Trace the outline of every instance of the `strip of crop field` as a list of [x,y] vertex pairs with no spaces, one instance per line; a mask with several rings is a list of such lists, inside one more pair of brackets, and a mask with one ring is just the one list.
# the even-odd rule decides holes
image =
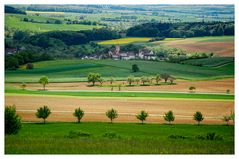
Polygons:
[[7,89],[6,88],[5,93],[23,94],[42,95],[51,95],[70,96],[89,97],[135,97],[154,98],[173,98],[192,99],[209,99],[228,100],[234,100],[234,95],[230,95],[224,94],[226,95],[220,94],[205,94],[185,93],[173,93],[145,92],[102,92],[82,91],[75,92],[57,91],[37,91],[23,90]]
[[126,44],[136,42],[145,42],[150,40],[152,38],[144,38],[138,37],[136,38],[123,38],[119,39],[109,40],[98,42],[98,44],[107,45],[111,45],[115,44],[113,45],[117,44],[119,45],[122,44]]

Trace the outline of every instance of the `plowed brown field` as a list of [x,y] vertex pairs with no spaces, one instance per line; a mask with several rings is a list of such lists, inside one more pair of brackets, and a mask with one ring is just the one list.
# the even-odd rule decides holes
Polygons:
[[234,42],[202,42],[192,41],[188,41],[188,39],[184,39],[186,40],[179,40],[163,42],[164,45],[175,48],[179,48],[185,50],[189,52],[212,52],[220,56],[231,57],[235,56],[234,55]]

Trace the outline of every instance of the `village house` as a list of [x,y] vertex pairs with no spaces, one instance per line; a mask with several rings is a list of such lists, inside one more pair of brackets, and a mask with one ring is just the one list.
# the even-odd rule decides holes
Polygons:
[[156,60],[157,58],[157,57],[154,53],[154,52],[145,48],[141,50],[139,50],[139,53],[135,53],[131,51],[127,52],[120,52],[120,46],[116,46],[116,47],[111,49],[108,53],[110,58],[114,59],[115,60],[126,60],[139,59],[152,60]]

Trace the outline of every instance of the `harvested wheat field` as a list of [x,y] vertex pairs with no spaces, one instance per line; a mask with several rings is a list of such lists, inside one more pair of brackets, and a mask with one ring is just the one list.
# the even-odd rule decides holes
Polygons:
[[113,108],[117,110],[120,116],[114,121],[119,122],[138,122],[135,116],[135,114],[142,110],[148,111],[149,115],[147,122],[155,122],[164,123],[162,115],[166,112],[170,110],[174,111],[175,117],[175,123],[195,123],[192,119],[192,115],[197,111],[201,111],[205,117],[203,123],[214,124],[220,124],[224,122],[220,119],[225,115],[229,115],[234,109],[234,101],[215,101],[195,100],[191,100],[183,99],[185,100],[165,99],[155,99],[125,98],[96,98],[62,97],[36,96],[27,96],[21,95],[13,96],[5,96],[5,105],[9,105],[16,104],[17,113],[21,116],[23,121],[41,121],[35,117],[36,109],[41,106],[46,105],[50,107],[53,112],[47,120],[50,121],[76,121],[72,114],[75,108],[81,107],[85,111],[85,115],[82,121],[103,121],[101,122],[110,121],[105,117],[105,112],[109,109]]
[[[196,92],[203,93],[226,93],[226,90],[229,89],[230,93],[234,93],[234,79],[219,79],[221,80],[200,81],[194,81],[176,80],[177,85],[162,85],[156,86],[158,85],[150,86],[143,86],[125,87],[121,87],[121,91],[159,91],[178,92],[189,92],[188,87],[192,86],[196,87]],[[51,83],[47,85],[47,89],[50,90],[107,90],[107,91],[111,90],[111,87],[101,87],[97,86],[93,87],[88,87],[89,83],[85,82],[75,82],[73,83]],[[41,85],[37,83],[28,83],[26,89],[33,90],[37,90],[42,89],[42,85]],[[6,84],[6,86],[13,86],[19,88],[20,88],[20,84],[19,83],[16,83],[12,84]],[[118,83],[119,84],[126,84],[126,82],[124,81],[118,81],[113,83],[114,84]],[[108,82],[104,82],[105,86],[111,84]],[[118,87],[114,87],[114,91],[118,91]]]

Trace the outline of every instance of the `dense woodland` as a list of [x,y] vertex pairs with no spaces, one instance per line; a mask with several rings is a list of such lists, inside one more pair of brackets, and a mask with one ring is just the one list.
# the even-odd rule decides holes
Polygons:
[[178,38],[191,37],[212,36],[233,35],[234,35],[234,22],[194,22],[192,23],[150,23],[139,25],[132,27],[127,30],[127,36],[152,37],[167,37]]

